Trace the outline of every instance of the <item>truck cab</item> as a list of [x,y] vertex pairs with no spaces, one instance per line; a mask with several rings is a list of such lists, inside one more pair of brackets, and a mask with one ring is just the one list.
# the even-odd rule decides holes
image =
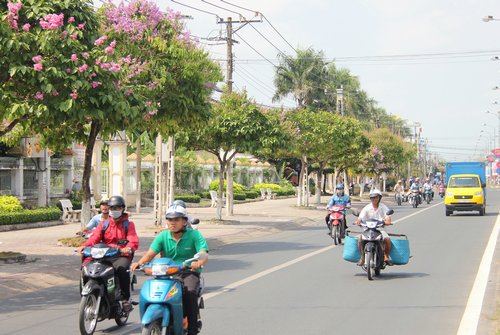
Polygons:
[[455,211],[479,211],[479,215],[483,216],[485,214],[486,200],[485,189],[486,185],[481,180],[480,176],[476,174],[456,174],[449,176],[445,197],[446,216],[448,216]]

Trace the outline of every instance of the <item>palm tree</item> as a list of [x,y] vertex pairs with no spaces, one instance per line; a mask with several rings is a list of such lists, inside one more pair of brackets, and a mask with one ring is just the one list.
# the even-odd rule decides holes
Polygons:
[[324,84],[326,77],[325,64],[323,52],[316,52],[314,49],[310,48],[306,50],[298,50],[295,58],[285,55],[279,55],[280,63],[277,67],[274,82],[276,87],[276,91],[273,97],[273,102],[278,101],[290,94],[292,94],[298,105],[298,109],[313,105],[315,96],[320,91],[324,91]]

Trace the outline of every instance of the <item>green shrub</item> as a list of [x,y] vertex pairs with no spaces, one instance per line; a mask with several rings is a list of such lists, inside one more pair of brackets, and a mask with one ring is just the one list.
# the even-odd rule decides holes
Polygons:
[[187,203],[200,203],[201,197],[198,195],[178,195],[177,197],[176,195],[174,200],[181,200]]
[[234,200],[245,200],[246,198],[246,194],[244,193],[236,193],[236,191],[233,195]]
[[277,191],[276,192],[277,196],[284,196],[295,195],[295,190],[285,189],[282,188]]
[[0,213],[9,213],[21,211],[23,209],[19,201],[16,197],[12,196],[0,196]]
[[[242,185],[235,182],[233,182],[233,189],[234,193],[244,193],[245,191],[245,187]],[[219,180],[215,180],[210,183],[209,189],[212,190],[218,191],[219,185]],[[224,181],[224,190],[226,190],[227,185],[227,181]]]
[[260,189],[263,188],[265,189],[270,188],[273,193],[275,193],[280,189],[280,185],[274,184],[259,183],[254,185],[253,184],[253,189],[257,191],[259,191],[259,195],[260,193]]
[[259,197],[260,197],[260,192],[254,191],[247,191],[243,192],[245,193],[247,199],[255,199]]
[[56,207],[50,207],[48,208],[42,208],[31,210],[24,210],[16,212],[8,213],[0,213],[0,225],[15,224],[36,222],[57,220],[61,218],[61,211]]
[[206,199],[211,199],[211,197],[209,191],[202,191],[198,192],[198,194],[201,198]]

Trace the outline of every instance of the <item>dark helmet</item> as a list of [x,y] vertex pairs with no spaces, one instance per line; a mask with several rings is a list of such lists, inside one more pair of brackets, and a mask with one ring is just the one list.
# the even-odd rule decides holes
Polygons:
[[119,207],[126,208],[124,198],[120,196],[113,196],[109,198],[108,202],[108,206],[111,207],[115,207],[113,206]]
[[186,219],[188,218],[187,213],[185,208],[179,205],[174,205],[170,207],[169,207],[166,213],[166,219],[180,218],[184,218]]
[[182,200],[175,200],[172,204],[172,206],[180,206],[186,209],[186,205],[184,201]]

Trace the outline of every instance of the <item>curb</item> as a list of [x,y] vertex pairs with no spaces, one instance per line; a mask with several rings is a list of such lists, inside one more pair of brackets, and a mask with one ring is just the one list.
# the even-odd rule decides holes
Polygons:
[[55,226],[59,225],[63,225],[63,222],[60,220],[56,220],[52,221],[46,221],[30,223],[14,224],[4,225],[0,225],[0,232],[4,232],[18,230],[26,229],[41,228]]

